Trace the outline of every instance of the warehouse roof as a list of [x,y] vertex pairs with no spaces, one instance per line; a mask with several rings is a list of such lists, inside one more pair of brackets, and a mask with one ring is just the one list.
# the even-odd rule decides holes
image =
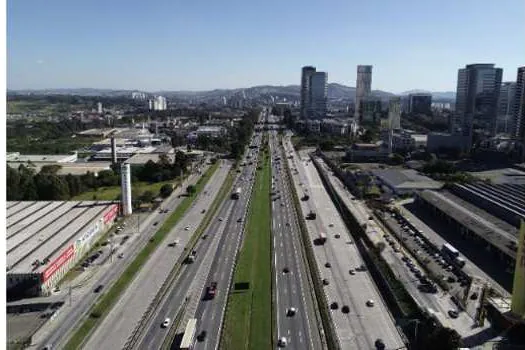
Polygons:
[[86,201],[82,202],[66,201],[48,201],[44,202],[8,202],[7,220],[7,239],[6,243],[7,253],[6,263],[10,273],[26,273],[35,272],[46,268],[45,264],[34,271],[32,263],[37,260],[44,261],[47,257],[51,261],[65,248],[70,244],[74,243],[85,230],[86,226],[102,216],[105,210],[109,208],[112,203],[107,201]]
[[517,237],[511,233],[505,231],[483,217],[469,210],[450,198],[448,198],[441,193],[436,191],[425,190],[418,195],[428,203],[431,204],[485,240],[493,245],[512,258],[516,259],[516,252],[512,247],[516,247]]
[[388,186],[392,188],[401,189],[439,189],[443,187],[443,184],[428,177],[420,174],[416,171],[412,169],[378,169],[376,170],[372,170],[372,173]]

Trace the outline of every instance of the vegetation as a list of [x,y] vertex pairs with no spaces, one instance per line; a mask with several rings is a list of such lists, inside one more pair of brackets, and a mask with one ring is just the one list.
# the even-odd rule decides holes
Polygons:
[[[107,199],[112,200],[118,198],[120,180],[119,169],[111,170],[105,170],[98,172],[97,176],[90,172],[80,176],[70,175],[58,175],[60,165],[43,166],[38,174],[32,167],[21,165],[17,170],[8,166],[6,171],[7,189],[7,200],[65,200],[73,198],[88,200],[101,199]],[[184,153],[178,152],[174,162],[170,162],[167,157],[161,156],[159,162],[148,161],[145,165],[132,167],[132,183],[160,184],[147,189],[153,192],[154,198],[162,185],[173,180],[182,173],[182,169],[186,169],[191,163]],[[141,193],[134,192],[134,198],[139,198]],[[153,196],[147,195],[141,200],[145,201]]]
[[270,199],[268,195],[270,191],[270,171],[269,156],[266,149],[264,157],[262,170],[258,172],[255,184],[243,246],[238,259],[234,279],[234,284],[248,284],[248,289],[234,289],[229,296],[223,334],[221,349],[270,349],[272,345],[272,296],[271,287],[272,283],[271,270],[267,267],[271,265],[271,216]]
[[[76,331],[69,340],[65,347],[67,349],[80,349],[85,339],[94,328],[99,325],[123,292],[132,281],[151,255],[162,242],[166,236],[182,217],[193,202],[194,197],[186,197],[177,207],[163,225],[154,235],[150,241],[135,258],[118,279],[91,309],[89,316]],[[196,185],[196,191],[200,192],[218,167],[218,163],[209,168],[207,172],[200,178]]]

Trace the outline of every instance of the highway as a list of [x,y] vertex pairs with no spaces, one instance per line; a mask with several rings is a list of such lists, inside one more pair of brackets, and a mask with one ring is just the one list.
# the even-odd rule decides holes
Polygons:
[[[302,152],[300,157],[293,153],[293,159],[289,160],[290,167],[298,170],[292,172],[295,185],[298,193],[308,193],[311,199],[301,202],[302,210],[304,215],[311,211],[315,212],[318,217],[314,220],[307,220],[307,227],[312,241],[322,232],[326,233],[327,239],[326,244],[319,246],[314,246],[314,254],[323,279],[327,279],[328,285],[325,286],[325,294],[329,305],[333,305],[331,312],[337,338],[342,349],[373,349],[377,340],[381,338],[387,349],[404,348],[404,344],[394,321],[370,275],[365,271],[355,271],[363,262],[361,256],[335,207],[327,193],[313,164],[309,162],[307,152]],[[294,150],[289,139],[285,142],[287,152]],[[369,299],[374,302],[373,306],[366,306]],[[342,311],[343,305],[348,307],[347,314]],[[350,270],[354,270],[354,274],[349,274]],[[325,266],[328,262],[330,267]]]
[[[233,266],[242,235],[247,206],[251,194],[252,176],[255,172],[257,155],[257,151],[246,151],[255,154],[251,157],[255,163],[244,167],[233,188],[241,187],[242,191],[238,200],[231,200],[228,196],[221,205],[211,224],[204,234],[209,237],[205,240],[201,240],[197,248],[197,259],[193,264],[185,265],[178,278],[172,285],[159,305],[152,319],[144,328],[143,334],[136,348],[141,349],[158,349],[165,341],[169,328],[160,328],[161,323],[168,317],[173,320],[181,310],[181,306],[187,301],[187,305],[179,327],[183,329],[188,319],[194,317],[198,319],[197,334],[202,330],[207,330],[208,336],[202,343],[197,343],[194,349],[203,348],[215,349],[217,347],[231,278],[233,271]],[[214,280],[218,283],[216,298],[212,300],[203,300],[205,287]],[[260,145],[260,136],[256,136],[256,143]],[[237,222],[239,218],[243,218],[241,222]]]
[[[59,348],[65,345],[66,339],[84,317],[86,313],[96,301],[101,294],[92,293],[94,286],[102,285],[108,288],[123,272],[147,243],[149,239],[169,216],[176,207],[182,202],[183,198],[177,196],[183,191],[185,184],[195,183],[201,175],[193,174],[183,184],[183,185],[174,191],[171,196],[164,201],[163,206],[172,210],[167,213],[160,213],[156,211],[147,216],[144,221],[140,222],[140,234],[137,233],[131,221],[127,220],[129,224],[125,229],[125,233],[131,233],[135,231],[124,251],[124,257],[121,259],[114,259],[96,273],[86,285],[72,290],[72,301],[70,306],[68,294],[64,293],[63,297],[64,305],[60,310],[58,316],[54,319],[52,323],[48,322],[34,335],[32,348],[41,348],[47,345],[52,344],[54,348]],[[151,224],[155,222],[159,222],[156,227]]]
[[490,327],[488,320],[483,327],[474,327],[474,320],[465,312],[460,312],[457,318],[451,318],[448,314],[448,310],[457,310],[457,308],[448,295],[437,285],[438,292],[434,294],[430,293],[425,293],[418,289],[419,281],[402,260],[402,256],[409,256],[416,267],[421,271],[425,271],[409,253],[402,248],[397,253],[388,243],[384,237],[388,232],[383,229],[382,225],[379,225],[372,220],[367,220],[372,213],[362,202],[356,199],[351,200],[352,196],[345,188],[341,181],[334,175],[324,161],[318,158],[317,160],[324,170],[334,188],[350,212],[357,218],[359,222],[367,222],[367,234],[375,245],[380,242],[385,243],[385,248],[381,254],[386,261],[396,274],[397,278],[402,282],[409,293],[414,299],[420,308],[434,315],[443,326],[454,329],[463,337],[468,337],[472,338],[477,334],[481,333]]
[[[109,314],[97,328],[85,346],[92,349],[120,349],[124,346],[155,297],[161,287],[170,274],[174,266],[186,249],[186,246],[195,232],[205,215],[204,210],[210,207],[218,193],[231,167],[230,163],[223,162],[221,166],[209,181],[186,213],[167,235],[162,244],[155,251],[141,269],[135,278],[118,301]],[[168,245],[178,239],[180,243],[173,248]]]
[[[286,170],[286,157],[280,144],[276,132],[271,132],[270,141],[270,147],[272,163],[272,190],[274,194],[272,204],[272,224],[275,283],[274,292],[276,303],[277,338],[283,337],[287,339],[287,349],[322,349],[321,337],[322,325],[318,324],[315,313],[313,289],[308,282],[308,277],[305,265],[306,259],[303,255],[299,228],[295,211],[291,189],[288,184]],[[287,310],[292,307],[296,309],[295,315],[288,315]]]

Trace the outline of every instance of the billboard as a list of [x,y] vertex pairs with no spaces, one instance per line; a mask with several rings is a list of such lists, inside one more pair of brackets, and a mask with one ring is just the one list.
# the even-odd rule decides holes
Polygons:
[[62,254],[51,263],[49,265],[43,272],[42,275],[42,283],[44,283],[58,270],[67,262],[74,256],[75,252],[74,246],[70,245],[67,249],[62,252]]
[[518,316],[523,319],[525,315],[525,223],[522,219],[521,223],[521,227],[519,236],[518,247],[514,277],[513,289],[512,294],[512,298],[511,311]]
[[103,218],[99,218],[94,224],[94,225],[89,228],[76,242],[77,247],[82,247],[88,243],[100,230],[102,225]]
[[119,209],[118,203],[114,205],[112,205],[109,209],[104,215],[104,224],[106,224],[112,220],[117,216]]

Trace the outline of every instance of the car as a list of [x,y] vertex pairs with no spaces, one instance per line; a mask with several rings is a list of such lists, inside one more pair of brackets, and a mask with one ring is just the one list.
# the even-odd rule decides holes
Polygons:
[[153,226],[157,226],[158,224],[158,222],[155,222],[154,221]]
[[206,337],[207,333],[205,330],[201,331],[197,336],[197,340],[200,342],[204,341]]
[[242,222],[242,218],[238,218],[237,222],[240,223]]
[[283,269],[283,273],[288,273],[289,272],[289,268],[288,267],[284,267]]
[[472,300],[476,300],[478,298],[478,294],[479,293],[475,292],[471,294],[470,299]]
[[328,262],[326,264],[325,262],[325,267],[330,268],[331,268],[331,264],[332,263]]
[[334,225],[335,224],[331,223],[330,222],[329,227],[333,227]]
[[279,338],[278,342],[278,346],[281,347],[286,347],[287,343],[287,339],[284,337],[280,337],[282,338]]
[[337,239],[338,239],[340,238],[340,234],[335,234],[335,236],[333,236]]
[[329,285],[329,280],[325,278],[325,279],[322,280],[323,285]]
[[373,220],[373,218],[374,217],[370,216],[369,215],[368,220]]
[[206,211],[206,209],[202,209],[201,214],[204,214]]
[[288,222],[286,222],[286,226],[290,226],[290,223]]
[[457,281],[456,280],[453,276],[449,276],[447,279],[448,284],[449,283],[453,283]]
[[366,306],[371,307],[373,307],[375,304],[374,300],[370,299],[366,301]]
[[350,275],[355,275],[355,271],[352,269],[350,269],[349,272]]
[[333,310],[334,310],[338,309],[338,304],[337,302],[333,302],[330,304],[330,308]]
[[43,350],[51,350],[53,349],[53,345],[52,344],[48,344],[41,349]]
[[295,307],[291,307],[289,308],[288,308],[286,312],[287,316],[289,316],[290,317],[295,315],[297,311]]
[[183,229],[187,231],[189,230],[189,226],[187,226]]
[[458,317],[459,314],[458,313],[456,310],[450,310],[449,309],[448,314],[451,318],[455,318],[454,319]]
[[217,219],[221,222],[224,220],[222,219],[224,218],[220,217]]
[[361,265],[357,268],[355,269],[358,271],[367,271],[367,269],[365,265],[363,264]]
[[162,328],[166,328],[170,325],[171,321],[171,319],[170,318],[166,318],[162,323],[161,326]]
[[201,239],[204,240],[207,238],[207,235],[205,234],[201,236]]
[[123,252],[122,254],[121,252],[119,255],[118,253],[118,258],[122,259],[124,256]]
[[374,343],[376,349],[379,350],[383,350],[387,347],[386,346],[384,342],[381,338],[378,338]]
[[103,285],[102,284],[98,285],[94,290],[94,293],[98,293],[103,289]]
[[350,309],[348,305],[344,305],[341,309],[342,312],[346,314],[350,312]]

